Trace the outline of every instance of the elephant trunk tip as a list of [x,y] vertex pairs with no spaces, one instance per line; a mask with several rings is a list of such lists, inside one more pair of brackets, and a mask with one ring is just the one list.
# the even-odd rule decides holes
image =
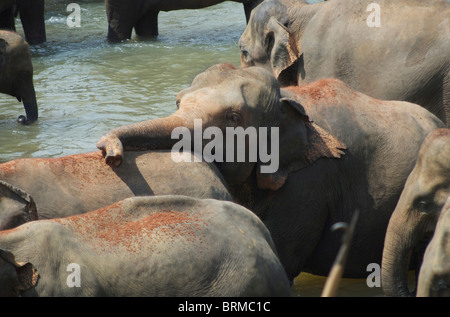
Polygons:
[[25,115],[20,115],[17,120],[17,122],[23,125],[29,125],[37,121],[37,118],[32,118],[30,119],[24,116]]
[[38,108],[37,104],[34,100],[33,102],[25,103],[24,102],[25,113],[26,111],[26,116],[21,115],[19,116],[17,121],[22,124],[27,125],[29,125],[33,123],[38,120]]

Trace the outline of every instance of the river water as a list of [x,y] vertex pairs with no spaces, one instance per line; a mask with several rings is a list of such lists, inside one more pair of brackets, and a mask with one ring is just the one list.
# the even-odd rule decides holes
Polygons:
[[[118,44],[111,44],[106,41],[107,27],[104,1],[77,1],[81,8],[81,27],[70,28],[66,22],[69,14],[66,10],[68,4],[76,1],[46,0],[46,13],[47,43],[31,47],[34,69],[34,80],[40,115],[38,122],[27,127],[16,123],[16,118],[24,112],[22,104],[10,96],[0,94],[0,162],[27,157],[56,157],[96,150],[96,143],[100,136],[111,129],[123,125],[168,115],[176,110],[175,99],[177,93],[188,86],[195,75],[216,63],[228,62],[238,66],[240,62],[238,40],[246,26],[243,8],[239,3],[227,2],[200,10],[185,10],[159,13],[159,38],[145,42],[133,40]],[[365,279],[344,279],[341,284],[338,296],[382,296],[381,287],[369,288]],[[319,296],[326,278],[302,274],[294,281],[293,296]],[[17,24],[18,32],[23,34],[19,19]]]

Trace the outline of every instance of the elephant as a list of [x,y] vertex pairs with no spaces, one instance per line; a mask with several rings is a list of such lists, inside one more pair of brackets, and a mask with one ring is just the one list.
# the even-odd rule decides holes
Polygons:
[[450,127],[450,19],[450,2],[443,0],[399,0],[395,1],[385,0],[376,1],[368,0],[332,0],[309,5],[303,0],[266,0],[253,10],[249,21],[239,41],[242,66],[254,65],[269,68],[283,85],[301,85],[325,78],[337,78],[347,83],[354,89],[375,98],[385,100],[400,100],[422,105]]
[[24,224],[17,228],[0,232],[0,296],[23,296],[58,297],[62,296],[103,297],[153,296],[162,297],[197,297],[216,296],[235,297],[290,296],[290,286],[285,272],[278,258],[269,232],[262,222],[250,211],[236,203],[211,199],[202,199],[178,195],[131,197],[94,211],[65,218],[33,221]]
[[19,13],[26,40],[31,45],[37,45],[46,42],[46,36],[44,12],[44,0],[2,0],[0,4],[0,29],[4,29],[16,31],[15,24],[15,16]]
[[[203,162],[197,162],[177,164],[171,160],[171,154],[167,151],[153,151],[129,153],[129,158],[122,169],[111,168],[105,164],[100,151],[96,151],[54,158],[25,158],[13,160],[0,165],[0,230],[11,229],[31,220],[67,217],[79,213],[89,212],[129,197],[138,196],[163,195],[183,195],[201,198],[212,198],[231,201],[232,197],[223,179],[214,164]],[[189,157],[193,154],[186,153]]]
[[33,68],[30,50],[28,43],[16,32],[0,30],[0,92],[6,94],[16,97],[18,101],[22,101],[26,113],[26,117],[22,115],[18,116],[18,121],[23,124],[30,124],[34,122],[38,119],[38,108],[34,86],[33,77]]
[[235,201],[254,212],[261,218],[270,231],[280,258],[291,280],[303,271],[319,275],[327,275],[340,247],[339,233],[329,231],[330,226],[337,222],[349,223],[355,210],[361,210],[343,277],[355,277],[366,276],[367,263],[380,262],[386,228],[407,177],[411,171],[421,143],[428,133],[445,125],[438,118],[420,106],[402,101],[381,101],[353,90],[345,83],[336,79],[328,79],[301,86],[282,88],[270,71],[260,67],[237,68],[230,64],[216,64],[197,75],[189,87],[179,92],[176,99],[178,109],[169,116],[116,127],[103,134],[96,143],[108,165],[120,168],[131,150],[172,149],[173,159],[177,160],[177,154],[193,148],[195,153],[205,161],[214,163],[223,176]]
[[[108,23],[108,33],[107,37],[109,41],[116,42],[130,39],[134,28],[137,37],[146,38],[158,36],[158,15],[160,11],[170,11],[184,9],[198,9],[215,5],[225,1],[223,0],[213,0],[201,1],[197,0],[175,1],[151,0],[133,0],[129,1],[113,0],[106,0],[105,4]],[[234,2],[243,3],[247,22],[249,18],[251,10],[263,0],[231,0]]]
[[434,234],[432,239],[427,247],[420,270],[417,288],[417,296],[420,297],[450,297],[450,270],[449,266],[450,260],[450,242],[449,238],[450,218],[450,195],[446,203],[443,208],[439,217]]
[[386,234],[381,270],[383,291],[389,296],[413,296],[415,292],[410,292],[407,283],[407,272],[409,268],[415,268],[418,275],[423,253],[431,238],[435,229],[437,220],[446,200],[450,195],[450,129],[437,129],[428,135],[421,146],[414,168],[409,175],[399,200],[389,222]]

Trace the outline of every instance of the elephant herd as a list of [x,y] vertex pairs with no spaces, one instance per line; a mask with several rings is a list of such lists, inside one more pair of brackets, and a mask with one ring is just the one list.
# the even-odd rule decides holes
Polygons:
[[[368,263],[380,264],[383,292],[388,296],[450,296],[450,2],[445,0],[377,0],[375,8],[381,18],[378,25],[369,24],[371,0],[332,0],[311,4],[301,0],[243,1],[248,23],[239,41],[241,66],[224,63],[213,65],[195,77],[189,87],[177,93],[177,109],[172,115],[107,130],[97,143],[99,151],[54,158],[22,158],[0,164],[0,296],[291,296],[291,282],[302,272],[328,276],[342,243],[330,229],[337,222],[350,223],[355,212],[359,214],[342,276],[365,279]],[[0,90],[23,100],[27,115],[19,120],[29,125],[38,119],[32,79],[32,67],[28,44],[15,33],[0,30]],[[105,1],[111,41],[129,38],[133,27],[139,37],[157,36],[157,11],[180,9],[168,1],[136,1]],[[184,8],[196,8],[222,1],[182,1]],[[417,276],[417,290],[408,290],[407,272],[415,269]],[[6,85],[19,77],[23,85]],[[23,69],[7,67],[18,63]],[[20,63],[10,62],[21,55]]]

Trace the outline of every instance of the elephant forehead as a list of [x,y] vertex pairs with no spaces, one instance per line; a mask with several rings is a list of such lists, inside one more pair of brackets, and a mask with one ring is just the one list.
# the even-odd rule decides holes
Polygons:
[[200,107],[204,109],[207,108],[209,113],[222,108],[229,107],[233,108],[244,105],[244,99],[241,92],[239,90],[227,89],[220,89],[216,87],[211,88],[207,88],[203,88],[192,91],[184,95],[180,100],[179,106],[181,110],[182,109],[187,110],[191,108],[196,108]]
[[438,173],[441,173],[446,170],[447,178],[450,172],[450,129],[439,129],[430,134],[424,142],[420,152],[419,161],[425,169],[437,170]]
[[288,16],[287,8],[286,4],[278,0],[273,1],[264,1],[253,10],[247,26],[243,33],[241,39],[254,40],[256,39],[252,36],[263,34],[264,29],[268,22],[271,17],[274,17],[278,20],[283,22]]
[[267,101],[271,94],[271,88],[258,81],[244,80],[237,80],[210,86],[190,91],[180,97],[181,104],[187,105],[188,104],[205,104],[227,106],[233,107],[240,105],[255,106],[263,101]]

